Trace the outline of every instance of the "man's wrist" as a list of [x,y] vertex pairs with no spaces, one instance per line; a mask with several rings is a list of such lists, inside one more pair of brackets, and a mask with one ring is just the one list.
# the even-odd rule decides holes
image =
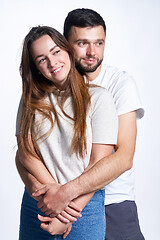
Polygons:
[[63,185],[70,201],[71,201],[79,196],[83,194],[83,192],[81,186],[81,185],[78,178],[75,179],[69,182],[64,185]]

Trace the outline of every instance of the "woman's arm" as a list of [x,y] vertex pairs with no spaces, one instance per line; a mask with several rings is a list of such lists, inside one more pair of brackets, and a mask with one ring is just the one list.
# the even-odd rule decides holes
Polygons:
[[41,183],[29,172],[27,170],[24,166],[19,160],[21,157],[21,155],[20,155],[18,150],[17,149],[15,160],[16,166],[19,174],[22,180],[25,185],[25,186],[30,194],[31,196],[32,194],[32,193],[45,186],[45,185]]
[[[52,183],[56,183],[56,182],[49,172],[48,170],[40,158],[31,156],[30,154],[26,154],[23,149],[19,139],[19,136],[17,136],[18,150],[18,154],[20,163],[25,167],[28,172],[34,176],[41,184]],[[29,143],[32,149],[34,150],[34,147],[32,142],[31,135],[29,135]]]
[[[36,196],[32,195],[32,193],[43,187],[46,191],[44,196],[52,201],[52,197],[50,193],[55,194],[57,193],[61,185],[56,182],[54,178],[53,178],[44,164],[41,160],[25,153],[20,143],[19,138],[20,137],[17,137],[18,145],[18,150],[16,156],[16,163],[18,171],[24,183],[32,197],[39,201],[43,199],[43,194],[42,196],[37,198]],[[74,221],[76,221],[77,217],[81,216],[80,212],[81,210],[74,202],[70,202],[69,206],[67,208],[67,219],[63,217],[63,222]],[[33,149],[33,145],[31,140],[31,136],[29,136],[29,141]],[[49,215],[48,211],[46,215]],[[59,213],[59,217],[61,216]],[[53,215],[56,216],[57,214]]]

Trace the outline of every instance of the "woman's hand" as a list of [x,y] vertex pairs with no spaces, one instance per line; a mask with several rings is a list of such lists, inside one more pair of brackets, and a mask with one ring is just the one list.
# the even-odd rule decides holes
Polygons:
[[69,207],[66,207],[64,211],[61,212],[61,213],[56,216],[61,222],[65,223],[72,222],[76,222],[78,217],[82,217],[82,214],[78,211],[73,208],[73,207],[77,206],[76,207],[78,206],[73,202],[69,202],[71,203],[67,206]]
[[66,230],[63,235],[63,239],[67,237],[70,232],[72,228],[72,223]]
[[70,232],[72,227],[72,223],[63,223],[56,218],[57,217],[53,218],[47,217],[39,215],[38,214],[38,218],[41,222],[40,227],[44,230],[48,231],[51,235],[64,234],[63,237],[64,239]]
[[37,184],[32,184],[32,187],[30,192],[30,196],[36,200],[38,201],[42,200],[43,195],[38,196],[34,196],[33,193],[45,187],[45,185],[38,182],[35,183]]

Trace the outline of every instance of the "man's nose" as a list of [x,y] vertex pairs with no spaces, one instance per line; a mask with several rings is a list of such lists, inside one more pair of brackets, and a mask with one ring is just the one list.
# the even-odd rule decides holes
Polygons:
[[90,56],[94,56],[95,54],[95,48],[94,44],[89,44],[87,48],[87,55]]

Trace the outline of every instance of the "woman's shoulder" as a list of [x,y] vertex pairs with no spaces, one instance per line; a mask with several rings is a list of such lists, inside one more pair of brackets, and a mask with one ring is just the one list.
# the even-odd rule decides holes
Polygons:
[[113,98],[110,92],[105,88],[100,86],[94,85],[90,85],[89,88],[89,90],[91,97],[92,100],[96,100],[100,98],[100,99],[104,100],[102,99],[106,100],[113,99]]

